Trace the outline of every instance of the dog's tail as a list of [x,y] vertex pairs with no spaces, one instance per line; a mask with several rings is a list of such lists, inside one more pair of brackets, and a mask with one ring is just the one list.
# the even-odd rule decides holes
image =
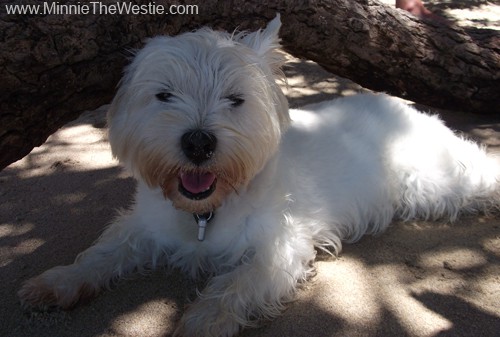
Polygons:
[[[471,141],[456,135],[450,130],[436,117],[423,114],[413,115],[417,120],[415,124],[423,126],[410,131],[409,135],[398,141],[392,149],[393,155],[395,175],[399,177],[396,200],[396,215],[404,220],[418,218],[428,219],[449,218],[452,222],[462,213],[491,212],[500,208],[500,158],[487,152],[485,148]],[[412,132],[420,133],[419,135],[411,134]]]

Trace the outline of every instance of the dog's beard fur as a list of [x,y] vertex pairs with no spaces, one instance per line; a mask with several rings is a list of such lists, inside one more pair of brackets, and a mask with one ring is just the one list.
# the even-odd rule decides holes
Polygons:
[[215,167],[205,168],[202,170],[195,168],[188,172],[210,172],[215,174],[216,179],[214,183],[214,191],[208,197],[197,200],[193,200],[185,196],[180,190],[180,175],[188,169],[185,167],[165,172],[161,174],[163,181],[160,185],[163,192],[164,196],[170,200],[175,208],[183,210],[192,213],[201,214],[213,211],[221,206],[223,202],[230,193],[238,193],[238,189],[242,188],[248,180],[245,176],[245,169],[242,167],[238,167],[233,170],[229,170],[227,166],[222,171]]

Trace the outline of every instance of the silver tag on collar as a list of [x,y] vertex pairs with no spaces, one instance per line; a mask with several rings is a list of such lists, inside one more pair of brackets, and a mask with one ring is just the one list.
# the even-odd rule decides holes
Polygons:
[[197,214],[193,214],[198,224],[198,237],[197,237],[199,241],[203,241],[205,237],[205,233],[208,222],[212,219],[213,215],[213,211],[202,215]]

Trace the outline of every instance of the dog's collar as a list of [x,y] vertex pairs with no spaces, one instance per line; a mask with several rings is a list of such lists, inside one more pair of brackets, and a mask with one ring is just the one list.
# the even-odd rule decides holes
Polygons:
[[214,216],[214,212],[207,212],[209,213],[200,214],[194,213],[193,215],[198,225],[198,238],[199,242],[204,240],[206,227],[209,221],[212,220],[213,216]]

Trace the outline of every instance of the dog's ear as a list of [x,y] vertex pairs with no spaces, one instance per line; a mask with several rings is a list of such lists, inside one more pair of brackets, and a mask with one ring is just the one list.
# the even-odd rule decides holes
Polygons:
[[259,30],[245,35],[241,38],[240,42],[246,45],[256,51],[259,56],[265,57],[267,53],[276,49],[280,47],[280,41],[278,33],[281,26],[280,14],[277,14],[273,20],[269,22],[265,29],[259,29]]
[[[279,50],[281,46],[280,45],[279,31],[281,26],[280,14],[278,13],[274,19],[268,23],[265,29],[250,33],[242,33],[234,37],[236,40],[254,50],[258,56],[258,60],[264,69],[269,69],[274,74],[276,78],[280,78],[286,81],[284,74],[281,68],[286,61],[285,54]],[[288,111],[288,102],[279,86],[272,80],[272,88],[281,125],[284,130],[290,124],[290,117]]]
[[285,60],[285,59],[282,53],[278,52],[280,45],[279,31],[281,26],[280,14],[278,13],[274,19],[267,24],[266,28],[250,33],[241,35],[237,37],[241,43],[249,47],[255,51],[261,60],[265,60],[267,64],[271,66],[273,72],[278,73]]

